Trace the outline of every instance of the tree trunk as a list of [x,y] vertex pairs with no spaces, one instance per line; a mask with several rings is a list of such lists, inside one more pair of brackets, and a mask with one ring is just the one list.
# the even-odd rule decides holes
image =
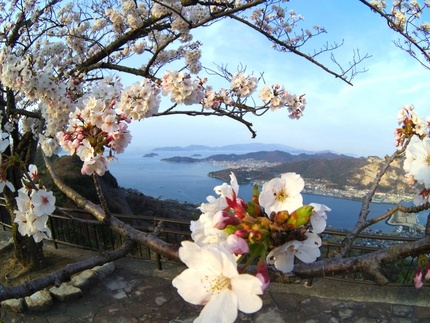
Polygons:
[[43,268],[45,264],[45,259],[43,251],[43,241],[37,244],[34,240],[32,236],[23,236],[19,233],[17,224],[13,224],[12,230],[13,236],[14,247],[15,257],[20,264],[27,269],[32,270]]

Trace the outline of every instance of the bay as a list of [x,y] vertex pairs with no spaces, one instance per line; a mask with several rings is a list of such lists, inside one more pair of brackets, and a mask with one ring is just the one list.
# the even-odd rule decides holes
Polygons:
[[[116,178],[121,187],[135,189],[147,195],[163,199],[170,199],[185,202],[199,204],[205,202],[208,195],[214,195],[213,188],[224,181],[207,176],[209,172],[222,169],[222,167],[208,163],[177,163],[161,161],[161,159],[178,156],[201,158],[220,153],[228,154],[233,152],[194,151],[190,152],[182,151],[178,152],[166,151],[155,152],[159,155],[152,157],[142,157],[151,151],[137,150],[118,156],[119,160],[110,164],[110,171]],[[327,224],[333,228],[349,230],[353,228],[361,209],[361,201],[309,194],[303,194],[304,204],[315,203],[323,204],[332,209],[328,214]],[[395,205],[382,203],[371,203],[368,219],[382,215]],[[239,196],[246,201],[250,200],[252,195],[252,184],[240,186]],[[396,227],[388,225],[383,221],[372,226],[372,229],[391,233]],[[425,224],[428,212],[422,212],[417,215],[421,224]]]

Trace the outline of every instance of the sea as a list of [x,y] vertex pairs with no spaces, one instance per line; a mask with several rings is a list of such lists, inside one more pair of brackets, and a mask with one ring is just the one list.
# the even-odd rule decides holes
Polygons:
[[[207,176],[209,172],[224,169],[209,162],[193,163],[178,163],[162,161],[162,159],[178,156],[197,158],[204,158],[211,155],[237,153],[228,151],[161,151],[135,150],[116,156],[119,160],[111,162],[109,170],[116,178],[120,187],[135,189],[146,195],[162,199],[170,199],[183,202],[200,204],[206,202],[206,197],[214,194],[213,188],[224,181]],[[328,212],[327,224],[333,228],[348,230],[353,228],[360,212],[362,201],[309,194],[303,194],[304,204],[315,203],[323,204],[332,209]],[[383,203],[371,203],[368,219],[381,215],[396,205]],[[238,196],[247,201],[251,200],[253,184],[240,185]],[[397,227],[381,222],[372,226],[372,230],[379,230],[383,232],[393,232]],[[417,214],[417,218],[421,224],[425,225],[428,211]],[[152,157],[143,157],[151,153],[158,154]],[[409,206],[411,202],[404,202],[403,204]]]

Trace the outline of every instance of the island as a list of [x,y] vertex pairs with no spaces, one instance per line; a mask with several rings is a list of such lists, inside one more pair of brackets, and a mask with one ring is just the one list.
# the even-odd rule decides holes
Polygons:
[[193,158],[189,157],[186,157],[176,156],[169,158],[161,159],[161,161],[171,162],[180,163],[195,163],[201,161],[198,159]]
[[149,153],[142,156],[145,158],[152,157],[158,156],[158,154],[156,153]]

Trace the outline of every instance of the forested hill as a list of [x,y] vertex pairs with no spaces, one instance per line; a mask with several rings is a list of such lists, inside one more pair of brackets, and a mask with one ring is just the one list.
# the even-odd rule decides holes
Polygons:
[[[304,154],[294,156],[288,161],[281,162],[275,165],[260,165],[259,160],[252,161],[243,159],[243,166],[240,165],[240,161],[229,167],[227,162],[223,164],[227,166],[224,170],[209,173],[209,176],[221,179],[225,181],[229,181],[229,175],[232,170],[240,183],[250,183],[267,181],[283,173],[290,172],[296,172],[306,179],[325,182],[325,185],[334,189],[346,189],[349,187],[360,190],[369,188],[379,171],[380,167],[384,160],[378,157],[356,158],[343,155],[327,154],[305,155]],[[400,193],[411,193],[412,191],[408,185],[404,183],[404,172],[402,166],[402,161],[396,161],[391,166],[381,180],[378,191],[383,192],[391,192],[396,191]],[[265,156],[272,156],[269,153]]]

